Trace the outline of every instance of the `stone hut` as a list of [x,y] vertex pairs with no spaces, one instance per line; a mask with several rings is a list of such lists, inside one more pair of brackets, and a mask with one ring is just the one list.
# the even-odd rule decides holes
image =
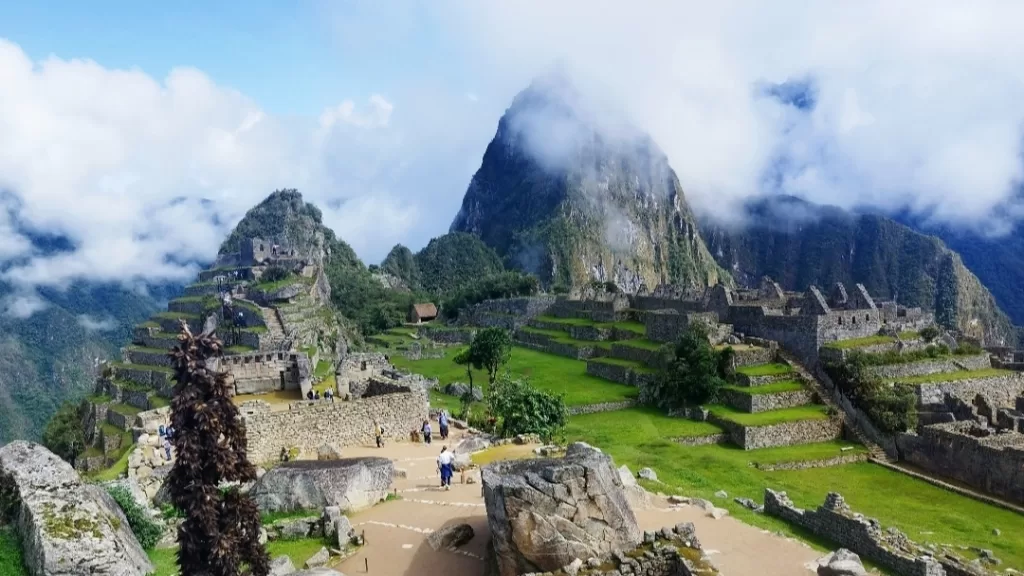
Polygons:
[[431,303],[418,303],[411,306],[408,318],[410,323],[418,324],[434,320],[438,315],[438,310],[435,304]]

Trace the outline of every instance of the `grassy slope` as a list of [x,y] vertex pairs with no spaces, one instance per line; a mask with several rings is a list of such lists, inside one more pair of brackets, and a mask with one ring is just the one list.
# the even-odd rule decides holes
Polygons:
[[804,389],[804,385],[800,382],[791,380],[784,380],[761,386],[746,387],[742,386],[727,386],[726,389],[742,394],[753,395],[773,394],[777,393],[795,391]]
[[[541,389],[557,393],[564,393],[566,402],[569,406],[619,401],[635,397],[637,392],[635,388],[611,382],[586,374],[587,363],[514,346],[509,363],[504,367],[514,376],[527,377],[533,385]],[[390,358],[396,367],[439,379],[442,385],[454,382],[467,382],[466,372],[463,367],[455,364],[451,358],[458,352],[459,347],[448,347],[443,358],[411,360],[397,354]],[[486,388],[487,376],[484,371],[474,371],[474,384]],[[446,400],[439,394],[433,394],[431,400]]]
[[762,364],[738,367],[736,372],[749,376],[772,376],[790,373],[794,371],[790,365],[782,363],[770,363],[766,364]]
[[[613,456],[617,465],[627,464],[634,471],[645,466],[653,468],[667,487],[658,487],[658,491],[675,492],[712,499],[739,519],[763,528],[798,534],[784,522],[744,509],[733,502],[732,497],[748,497],[761,502],[765,487],[786,491],[798,506],[812,508],[820,505],[829,491],[840,492],[855,510],[880,520],[884,526],[896,526],[920,542],[955,543],[990,549],[1005,562],[1002,567],[1024,567],[1024,538],[1019,535],[1020,516],[943,490],[902,474],[868,463],[795,471],[763,472],[749,466],[750,462],[776,462],[824,458],[842,454],[839,442],[749,451],[727,446],[685,447],[667,439],[665,417],[636,410],[573,416],[566,433],[569,440],[582,440],[598,446]],[[715,499],[713,493],[724,489],[729,495],[729,500]],[[992,528],[1001,529],[1002,536],[993,536]]]
[[[303,540],[267,542],[266,548],[272,559],[283,554],[289,556],[295,566],[301,568],[305,562],[325,545],[324,541],[319,539],[301,539]],[[150,560],[155,565],[155,570],[152,576],[175,576],[178,572],[176,562],[177,547],[170,549],[155,549],[148,553]]]
[[836,349],[852,349],[882,344],[892,343],[896,340],[890,336],[874,335],[855,339],[841,340],[825,344],[825,347]]
[[707,407],[712,414],[739,424],[747,426],[763,426],[793,421],[812,420],[821,420],[827,418],[826,407],[821,405],[812,405],[796,407],[750,414],[722,405],[708,405]]
[[894,380],[898,383],[913,384],[921,384],[962,380],[1011,375],[1015,373],[1013,371],[990,368],[981,370],[967,371],[961,371],[946,373],[941,373],[901,378]]
[[24,565],[19,541],[12,527],[0,526],[0,576],[28,576],[28,572]]

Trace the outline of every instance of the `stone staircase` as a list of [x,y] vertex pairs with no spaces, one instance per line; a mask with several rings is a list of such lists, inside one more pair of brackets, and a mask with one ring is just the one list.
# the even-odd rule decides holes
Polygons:
[[277,312],[274,308],[261,307],[260,311],[268,330],[268,340],[270,349],[275,350],[281,349],[285,344],[288,339],[283,324],[282,324]]
[[[817,395],[820,401],[839,413],[844,413],[844,409],[833,397],[832,393],[804,366],[790,353],[780,348],[778,352],[780,357],[787,361]],[[855,419],[845,418],[845,427],[869,452],[871,459],[891,464],[896,462],[895,458],[891,457],[880,445],[870,439],[855,423]]]

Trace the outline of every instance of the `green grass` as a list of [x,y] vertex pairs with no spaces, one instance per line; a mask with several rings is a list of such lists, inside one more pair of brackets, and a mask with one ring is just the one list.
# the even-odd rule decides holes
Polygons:
[[[502,368],[515,377],[526,377],[537,388],[555,393],[564,393],[566,403],[571,406],[620,401],[636,397],[636,388],[612,382],[586,374],[586,362],[554,355],[519,347],[513,347],[509,364]],[[398,368],[440,380],[441,386],[454,382],[469,383],[464,367],[455,364],[452,359],[461,347],[454,346],[446,348],[444,357],[415,360],[411,360],[399,355],[392,355],[391,360]],[[485,371],[474,371],[474,384],[485,390],[487,379]],[[439,394],[432,394],[432,399],[439,398]]]
[[[639,434],[665,439],[706,436],[723,433],[719,427],[707,422],[700,422],[678,417],[671,417],[654,408],[638,406],[631,408],[608,412],[575,416],[571,417],[566,432],[568,437],[581,434],[585,431],[602,439],[623,436],[628,437]],[[605,442],[603,441],[595,445],[603,448]]]
[[317,352],[317,347],[314,345],[308,345],[299,348],[299,350],[305,354],[311,359]]
[[97,483],[107,482],[115,480],[128,473],[128,459],[135,446],[130,444],[117,461],[109,468],[88,474],[88,478]]
[[666,344],[653,341],[643,338],[641,339],[634,339],[618,341],[614,343],[621,345],[634,347],[652,351],[658,351]]
[[802,382],[791,380],[772,382],[770,385],[748,387],[740,386],[727,386],[726,389],[743,394],[753,395],[772,394],[786,392],[797,391],[805,388]]
[[633,332],[642,335],[646,333],[646,328],[643,323],[632,321],[625,321],[598,323],[586,318],[562,318],[551,316],[543,315],[536,318],[541,321],[565,325],[567,331],[569,326],[591,326],[597,328],[601,328],[610,329],[615,328]]
[[119,414],[126,416],[134,416],[138,414],[143,411],[136,407],[126,404],[115,404],[111,406],[110,405],[109,409]]
[[250,346],[240,345],[234,345],[225,348],[224,351],[229,354],[234,354],[239,355],[253,353],[257,349]]
[[12,527],[0,525],[0,576],[28,576],[28,571],[24,564],[20,543],[17,534]]
[[574,339],[565,332],[554,330],[541,329],[530,327],[524,327],[520,329],[525,332],[547,336],[557,343],[570,345],[578,347],[583,347],[588,346],[610,350],[613,341],[595,341]]
[[594,362],[621,366],[629,368],[636,372],[647,373],[653,373],[656,371],[648,367],[641,363],[624,359],[609,357],[597,357],[589,360],[590,362]]
[[853,349],[895,342],[894,337],[879,335],[837,341],[825,344],[824,347],[836,349]]
[[314,376],[318,378],[324,378],[331,373],[332,369],[332,365],[329,361],[323,360],[319,360],[315,368],[314,372]]
[[180,312],[162,311],[164,312],[159,312],[153,315],[154,318],[177,320],[178,319],[184,319],[187,321],[196,320],[200,319],[199,315],[195,314]]
[[85,399],[92,404],[103,404],[111,402],[113,399],[109,395],[103,394],[92,394]]
[[152,409],[156,409],[166,407],[170,405],[170,401],[168,399],[155,395],[149,397],[149,402]]
[[765,426],[787,422],[810,420],[822,420],[828,418],[827,407],[820,405],[813,405],[749,414],[724,405],[709,405],[705,407],[713,414],[723,419],[745,426]]
[[[1018,536],[1021,519],[1019,515],[938,488],[900,473],[869,463],[794,471],[765,472],[749,466],[750,462],[774,463],[787,461],[814,460],[850,453],[838,450],[843,443],[837,442],[747,451],[731,446],[683,446],[669,440],[672,434],[662,427],[662,417],[643,414],[635,409],[571,417],[567,431],[568,441],[582,440],[599,447],[614,458],[616,466],[625,464],[635,473],[640,467],[652,467],[667,486],[650,486],[658,491],[710,499],[743,521],[765,529],[803,537],[821,550],[837,548],[835,544],[815,539],[780,520],[750,511],[734,503],[733,497],[747,497],[762,503],[765,488],[786,491],[798,507],[817,508],[830,490],[841,493],[855,511],[880,520],[884,526],[895,526],[919,542],[954,543],[990,549],[1005,562],[1001,567],[1024,568],[1024,538]],[[724,489],[729,495],[729,499],[714,499],[713,493]],[[994,527],[1002,531],[1002,536],[993,536]]]
[[[289,556],[295,566],[301,569],[305,562],[327,544],[322,539],[301,539],[303,540],[279,541],[268,542],[266,548],[269,555],[273,558],[283,555]],[[178,574],[177,565],[177,547],[167,549],[155,549],[148,552],[149,559],[153,564],[155,569],[151,576],[174,576]]]
[[592,320],[584,318],[565,318],[546,315],[537,316],[537,320],[546,322],[563,324],[577,326],[592,326],[595,324]]
[[970,379],[1012,375],[1015,372],[1007,370],[990,368],[979,370],[931,374],[918,376],[900,378],[895,380],[896,383],[909,384],[921,384],[945,382]]
[[264,326],[254,326],[250,327],[242,328],[241,331],[258,334],[263,334],[268,332],[268,328]]
[[788,364],[782,363],[768,363],[755,365],[745,366],[737,368],[737,372],[751,377],[764,376],[770,376],[786,374],[793,372],[793,368]]
[[910,331],[904,331],[897,334],[901,340],[916,340],[921,338],[919,331],[908,330]]
[[296,284],[311,285],[314,279],[308,277],[296,275],[292,275],[283,279],[272,282],[261,283],[254,286],[253,289],[265,292],[272,292],[290,285]]
[[158,354],[167,354],[170,349],[158,348],[150,347],[135,345],[126,346],[129,350]]
[[149,320],[151,321],[146,321],[139,324],[135,327],[142,328],[159,328],[159,323]]
[[117,362],[109,362],[108,365],[117,368],[129,370],[133,369],[138,370],[158,371],[159,372],[172,373],[173,371],[170,367],[164,366],[129,363]]

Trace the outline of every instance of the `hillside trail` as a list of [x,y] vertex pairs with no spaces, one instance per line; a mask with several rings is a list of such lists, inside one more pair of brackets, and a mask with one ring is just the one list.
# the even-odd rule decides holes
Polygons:
[[[465,432],[454,430],[446,443],[435,440],[432,445],[405,443],[389,443],[384,448],[356,447],[344,449],[344,457],[381,456],[394,460],[397,468],[405,470],[406,478],[396,478],[393,485],[400,497],[349,516],[354,529],[365,536],[365,546],[335,568],[350,576],[367,574],[378,576],[421,576],[431,574],[450,576],[482,576],[485,567],[483,560],[490,537],[478,470],[467,471],[465,481],[457,472],[450,491],[442,491],[436,467],[436,458],[443,444],[452,447]],[[724,576],[801,576],[815,573],[808,567],[823,554],[796,540],[783,537],[728,517],[716,521],[696,506],[672,506],[664,499],[652,495],[650,508],[635,511],[639,525],[644,530],[655,530],[682,522],[694,522],[699,539],[713,562]],[[475,532],[474,538],[456,552],[432,550],[426,540],[430,533],[445,526],[467,522]],[[511,450],[502,447],[503,457],[526,457],[532,454],[532,445]]]

